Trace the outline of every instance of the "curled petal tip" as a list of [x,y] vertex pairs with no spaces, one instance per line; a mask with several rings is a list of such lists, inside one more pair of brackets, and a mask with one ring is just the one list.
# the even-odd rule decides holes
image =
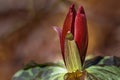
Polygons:
[[70,13],[74,13],[72,14],[75,15],[75,11],[76,13],[75,8],[73,3],[70,7]]
[[77,13],[80,14],[85,14],[85,12],[83,6],[80,6]]
[[53,28],[57,33],[59,37],[59,38],[61,42],[61,32],[62,32],[60,28],[55,26],[53,26]]
[[56,32],[59,31],[61,32],[61,29],[59,27],[55,26],[53,26],[53,28]]
[[70,9],[73,9],[74,8],[74,4],[73,3],[70,7]]

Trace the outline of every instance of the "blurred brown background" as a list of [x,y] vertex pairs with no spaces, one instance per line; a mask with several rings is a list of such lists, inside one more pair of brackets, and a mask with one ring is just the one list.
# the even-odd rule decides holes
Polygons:
[[14,73],[32,60],[38,63],[51,62],[56,62],[61,59],[60,49],[59,45],[59,41],[56,33],[53,31],[52,26],[57,26],[62,27],[66,13],[67,13],[68,9],[71,4],[72,3],[76,4],[76,8],[78,8],[78,6],[82,4],[84,7],[86,12],[89,32],[89,39],[88,56],[89,54],[102,55],[115,55],[120,56],[120,4],[119,6],[120,1],[118,0],[66,0],[0,0],[0,80],[11,80],[11,78]]

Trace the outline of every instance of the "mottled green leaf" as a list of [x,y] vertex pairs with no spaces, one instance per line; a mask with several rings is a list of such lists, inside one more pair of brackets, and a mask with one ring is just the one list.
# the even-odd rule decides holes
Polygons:
[[[87,68],[86,66],[85,68],[86,72],[85,76],[85,80],[120,80],[120,65],[119,67],[120,63],[119,65],[120,60],[119,60],[120,58],[116,57],[113,57],[107,56],[105,57],[97,57],[93,59],[87,60],[86,63]],[[37,64],[33,66],[32,64],[31,68],[29,64],[29,67],[18,71],[13,77],[12,80],[64,80],[64,76],[67,72],[68,71],[64,68],[66,67],[60,66],[59,62],[58,64],[47,64],[43,65]],[[75,78],[74,80],[76,80]]]
[[[89,67],[88,69],[86,69],[88,73],[88,77],[91,76],[95,79],[92,80],[120,80],[120,67],[112,66],[93,66]],[[89,80],[89,79],[88,78],[88,80]]]
[[57,63],[59,64],[46,64],[39,66],[41,65],[36,64],[36,66],[34,65],[33,67],[33,63],[31,67],[29,66],[31,65],[28,66],[24,69],[20,70],[13,76],[12,80],[63,80],[63,78],[64,74],[68,71],[63,67],[62,67],[61,63]]

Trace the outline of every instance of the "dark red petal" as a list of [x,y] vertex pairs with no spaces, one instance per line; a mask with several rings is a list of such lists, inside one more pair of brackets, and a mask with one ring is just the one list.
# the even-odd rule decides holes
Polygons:
[[79,49],[79,51],[82,63],[83,65],[85,58],[87,49],[88,41],[88,35],[87,26],[85,14],[83,7],[80,7],[77,12],[75,20],[75,25],[74,38]]
[[68,31],[71,31],[71,26],[73,26],[74,22],[75,12],[74,5],[71,5],[71,6],[65,20],[64,23],[62,31],[61,44],[61,46],[63,58],[64,60],[64,50],[65,38]]
[[[74,7],[72,10],[73,14],[71,27],[70,30],[70,31],[74,36],[74,27],[75,21],[76,11]],[[73,6],[74,6],[74,5],[73,4]]]

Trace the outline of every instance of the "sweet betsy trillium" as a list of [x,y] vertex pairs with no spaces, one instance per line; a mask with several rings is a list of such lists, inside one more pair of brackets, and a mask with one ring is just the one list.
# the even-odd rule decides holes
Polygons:
[[[30,67],[30,65],[24,69],[20,70],[13,76],[12,80],[39,80],[37,79],[42,80],[80,80],[120,80],[120,58],[111,56],[113,57],[108,56],[104,57],[99,56],[92,59],[86,61],[86,63],[85,64],[85,59],[88,42],[88,36],[86,20],[85,13],[83,8],[81,5],[77,12],[75,11],[74,6],[75,5],[71,5],[71,6],[65,20],[62,30],[57,27],[54,27],[54,28],[57,32],[59,35],[61,48],[62,54],[65,64],[65,65],[67,69],[67,73],[66,70],[62,67],[58,66],[58,63],[55,67],[55,63],[54,65],[44,64],[44,68],[43,65],[37,64],[35,62],[34,66],[33,63]],[[27,77],[26,75],[27,73]],[[64,79],[63,77],[64,75]]]
[[[74,3],[70,8],[68,13],[67,14],[66,18],[64,22],[62,30],[60,28],[56,27],[53,28],[57,31],[57,32],[59,36],[61,48],[62,55],[65,63],[66,67],[67,68],[69,77],[72,77],[77,78],[81,76],[82,74],[83,69],[84,65],[85,58],[88,44],[88,34],[87,27],[86,18],[84,10],[82,6],[81,5],[76,13],[76,11],[74,7]],[[77,80],[79,79],[74,79]]]

